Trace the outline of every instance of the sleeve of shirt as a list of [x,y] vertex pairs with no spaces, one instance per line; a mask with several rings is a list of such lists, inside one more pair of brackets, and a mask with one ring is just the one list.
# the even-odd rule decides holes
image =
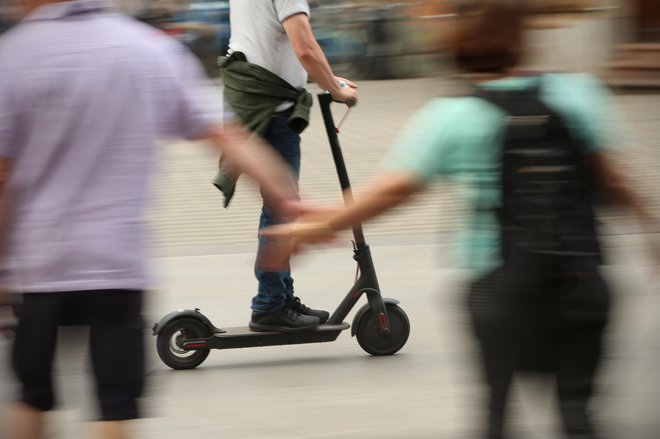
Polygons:
[[230,107],[223,102],[221,91],[206,76],[199,62],[189,50],[180,45],[171,58],[167,60],[166,73],[164,77],[166,83],[163,87],[166,91],[162,97],[163,107],[157,109],[159,116],[157,132],[163,138],[172,138],[197,139],[207,134],[212,127],[234,119],[235,115]]
[[382,167],[385,171],[406,172],[411,172],[415,174],[424,182],[428,182],[436,176],[445,172],[450,160],[451,147],[456,147],[454,126],[451,121],[452,117],[451,105],[444,101],[438,99],[431,102],[422,108],[413,116],[395,142],[393,147],[384,160]]
[[309,16],[310,14],[310,10],[309,5],[307,0],[273,0],[278,19],[280,22],[284,22],[288,18],[294,15],[298,14],[303,13]]
[[556,106],[562,109],[568,120],[569,128],[580,140],[586,153],[591,153],[612,148],[622,143],[625,137],[623,128],[625,124],[622,116],[616,107],[613,96],[607,88],[590,75],[582,74],[572,75],[554,75],[554,86],[550,86],[548,98],[556,102]]

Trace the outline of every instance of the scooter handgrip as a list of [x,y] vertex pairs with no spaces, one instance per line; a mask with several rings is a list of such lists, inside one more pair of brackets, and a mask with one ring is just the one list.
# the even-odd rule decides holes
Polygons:
[[340,103],[341,104],[345,104],[348,108],[355,106],[358,102],[354,99],[349,99],[351,100],[345,102],[343,101],[335,100],[329,92],[325,91],[319,95],[323,103],[326,103],[323,101],[327,101],[328,106],[330,102]]

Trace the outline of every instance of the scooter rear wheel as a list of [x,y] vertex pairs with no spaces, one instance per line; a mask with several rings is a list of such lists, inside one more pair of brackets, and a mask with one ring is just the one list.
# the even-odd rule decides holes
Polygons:
[[193,369],[200,365],[209,355],[209,349],[189,350],[182,348],[183,341],[190,339],[206,338],[211,335],[209,328],[199,320],[191,318],[181,318],[172,322],[158,335],[157,342],[157,351],[159,356],[164,363],[171,368],[177,370]]
[[390,326],[390,334],[381,334],[378,319],[374,314],[371,309],[366,312],[359,321],[356,336],[359,345],[368,353],[375,356],[383,356],[392,355],[399,351],[406,343],[410,333],[410,325],[409,320],[405,312],[399,306],[392,304],[386,304],[387,313]]

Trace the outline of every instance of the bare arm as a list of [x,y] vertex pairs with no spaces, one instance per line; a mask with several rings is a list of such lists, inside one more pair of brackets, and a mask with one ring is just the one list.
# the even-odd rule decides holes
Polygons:
[[338,231],[345,229],[379,215],[401,204],[410,198],[422,188],[422,183],[417,176],[411,173],[395,173],[384,175],[375,181],[351,204],[347,207],[334,210],[326,210],[319,213],[314,212],[304,216],[296,223],[286,224],[272,227],[262,232],[265,236],[276,237],[289,237],[294,238],[294,248],[303,244],[327,241]]
[[348,82],[349,87],[342,88],[339,84],[321,48],[315,38],[308,18],[306,14],[301,13],[292,16],[288,18],[283,22],[283,26],[292,45],[294,51],[297,57],[313,81],[317,83],[321,88],[330,92],[334,99],[341,102],[357,101],[357,95],[353,88],[356,88],[355,84]]
[[391,173],[382,176],[372,182],[353,203],[346,208],[338,212],[327,220],[328,225],[333,232],[342,230],[377,216],[403,203],[409,199],[423,187],[421,181],[413,173]]

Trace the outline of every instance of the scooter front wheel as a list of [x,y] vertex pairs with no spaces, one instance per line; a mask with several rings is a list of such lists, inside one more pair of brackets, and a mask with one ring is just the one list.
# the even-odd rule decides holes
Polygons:
[[392,304],[386,304],[387,313],[390,327],[390,334],[382,334],[380,330],[379,320],[370,309],[363,315],[358,324],[356,335],[357,340],[362,349],[368,353],[375,356],[383,356],[392,355],[399,351],[407,342],[410,332],[410,325],[409,320],[405,312],[399,306]]
[[193,339],[205,338],[211,335],[209,328],[202,322],[193,318],[180,318],[170,323],[157,337],[157,351],[160,358],[166,365],[175,370],[183,370],[195,368],[205,361],[209,354],[209,349],[187,350],[182,347],[182,343],[186,340]]

